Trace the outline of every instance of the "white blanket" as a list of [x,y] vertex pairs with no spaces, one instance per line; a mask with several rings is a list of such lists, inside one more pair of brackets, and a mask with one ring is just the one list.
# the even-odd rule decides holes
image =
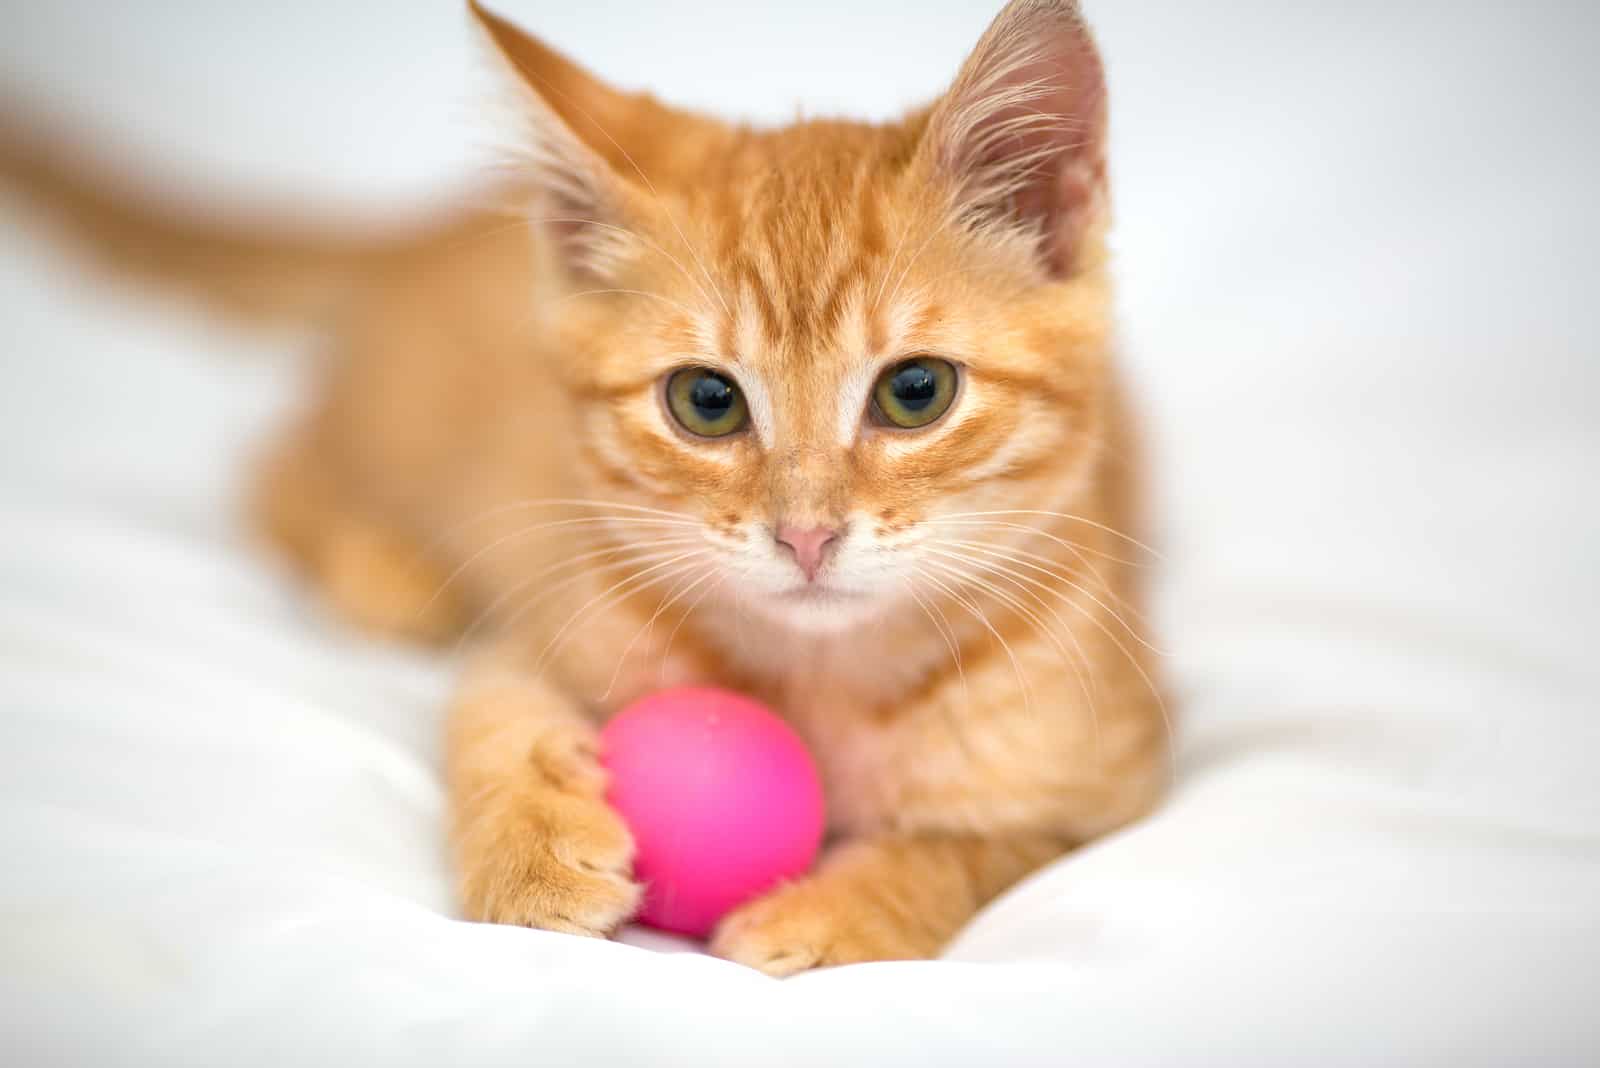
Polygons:
[[[777,981],[643,935],[623,945],[453,920],[436,738],[453,665],[343,631],[245,542],[234,507],[241,466],[296,399],[307,340],[247,338],[195,320],[173,301],[113,293],[90,281],[11,203],[0,270],[0,1061],[9,1064],[1009,1064],[1594,1063],[1600,1056],[1599,670],[1587,643],[1600,623],[1597,227],[1591,48],[1600,20],[1589,5],[1309,5],[1124,1],[1091,5],[1112,67],[1127,354],[1153,421],[1164,552],[1158,608],[1183,709],[1180,788],[1156,818],[1055,864],[988,909],[939,962],[857,966]],[[67,113],[157,180],[239,202],[313,196],[330,211],[407,211],[463,179],[466,38],[453,5],[177,3],[119,7],[74,0],[14,12],[0,41],[0,84]],[[984,4],[641,5],[637,13],[531,3],[504,6],[622,82],[757,118],[783,117],[792,102],[879,116],[936,90],[989,15]]]

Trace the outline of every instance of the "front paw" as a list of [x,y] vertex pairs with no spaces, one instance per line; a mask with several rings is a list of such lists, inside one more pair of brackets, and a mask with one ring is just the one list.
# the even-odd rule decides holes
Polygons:
[[814,877],[779,888],[735,910],[721,921],[709,946],[716,955],[781,978],[814,968],[881,960],[926,959],[936,954],[942,940],[930,931],[920,929],[914,917],[898,915],[848,892],[848,888],[830,885],[825,876]]
[[483,812],[461,836],[459,843],[463,899],[468,916],[488,922],[518,925],[595,937],[606,937],[636,912],[643,892],[631,876],[634,847],[631,836],[614,811],[597,795],[567,793],[552,789],[533,792],[502,804],[496,811]]

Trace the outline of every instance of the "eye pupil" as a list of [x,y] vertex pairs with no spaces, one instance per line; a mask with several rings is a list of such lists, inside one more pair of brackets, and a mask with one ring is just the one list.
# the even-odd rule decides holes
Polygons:
[[702,418],[713,422],[725,416],[733,406],[735,401],[735,394],[731,383],[719,376],[707,374],[698,378],[691,387],[689,393],[690,402]]
[[938,381],[929,369],[919,364],[913,364],[901,368],[892,378],[890,388],[896,400],[905,408],[912,411],[921,411],[934,401],[938,391]]

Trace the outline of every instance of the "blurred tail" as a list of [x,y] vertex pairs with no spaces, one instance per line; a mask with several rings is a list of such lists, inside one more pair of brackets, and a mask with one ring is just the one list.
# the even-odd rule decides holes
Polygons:
[[302,225],[223,221],[202,211],[188,212],[89,159],[65,142],[9,115],[0,114],[0,186],[14,189],[111,274],[192,294],[224,315],[253,322],[304,321],[323,319],[391,264],[420,247],[424,234],[409,234],[386,238],[325,232]]

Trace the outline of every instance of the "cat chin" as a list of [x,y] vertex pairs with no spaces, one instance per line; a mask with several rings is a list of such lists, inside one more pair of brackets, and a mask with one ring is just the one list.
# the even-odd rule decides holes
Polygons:
[[770,623],[795,632],[811,634],[837,634],[871,622],[879,617],[886,608],[885,598],[864,593],[832,591],[825,588],[806,588],[798,590],[750,597],[746,603]]

